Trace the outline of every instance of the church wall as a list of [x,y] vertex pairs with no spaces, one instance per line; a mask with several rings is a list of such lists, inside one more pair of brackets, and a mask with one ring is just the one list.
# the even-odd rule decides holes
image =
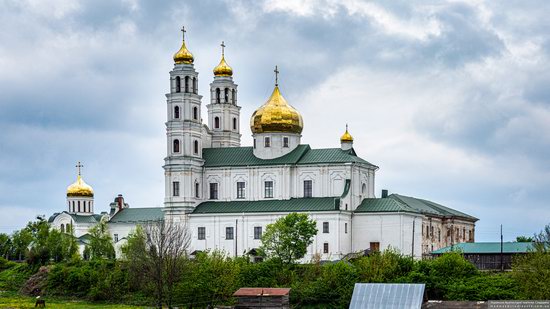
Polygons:
[[[192,239],[191,252],[195,250],[219,250],[224,252],[230,256],[235,256],[235,252],[239,255],[261,246],[261,239],[254,239],[254,227],[262,227],[262,232],[265,232],[266,226],[281,217],[287,215],[287,213],[267,213],[265,214],[230,214],[204,215],[194,214],[190,215],[189,227],[192,235]],[[338,212],[323,212],[321,213],[309,213],[310,217],[317,222],[318,233],[315,237],[312,245],[308,247],[307,254],[303,261],[310,261],[316,254],[320,254],[322,260],[331,260],[338,259],[349,252],[351,237],[351,229],[346,235],[343,230],[344,222],[347,223],[349,228],[350,214]],[[233,227],[233,231],[234,235],[233,239],[226,239],[226,228]],[[205,227],[205,239],[198,239],[198,227]],[[323,222],[329,222],[329,227],[328,233],[323,233]],[[324,253],[323,250],[326,242],[328,245],[329,253]]]
[[459,243],[466,242],[473,242],[475,239],[475,222],[455,219],[446,219],[435,217],[427,217],[423,219],[422,240],[422,250],[425,255],[432,251]]
[[[412,255],[413,238],[414,236],[414,254],[415,258],[420,258],[422,253],[421,251],[422,239],[421,232],[422,220],[422,216],[412,214],[396,213],[366,214],[359,213],[354,215],[353,222],[353,252],[369,249],[372,243],[379,243],[379,248],[381,251],[391,247],[406,255]],[[413,236],[413,223],[415,231]]]
[[[352,179],[352,186],[349,193],[351,197],[347,201],[350,210],[354,209],[359,205],[363,198],[374,196],[373,190],[374,172],[366,168],[348,164],[330,165],[295,166],[265,166],[218,168],[205,168],[202,195],[202,200],[209,200],[210,183],[218,183],[218,200],[222,201],[243,200],[265,200],[265,181],[273,181],[273,199],[281,199],[300,198],[304,197],[304,180],[312,180],[312,197],[338,197],[342,195],[346,179]],[[237,199],[237,182],[245,182],[245,195],[243,199]],[[362,192],[362,184],[365,184],[365,193]]]

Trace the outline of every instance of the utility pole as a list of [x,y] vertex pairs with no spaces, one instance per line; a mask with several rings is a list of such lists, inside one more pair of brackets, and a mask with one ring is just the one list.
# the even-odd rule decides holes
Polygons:
[[415,224],[416,218],[413,218],[412,235],[412,245],[411,252],[412,258],[414,261],[414,250],[415,234]]
[[500,226],[500,257],[501,271],[504,271],[503,256],[503,238],[502,227],[502,223]]

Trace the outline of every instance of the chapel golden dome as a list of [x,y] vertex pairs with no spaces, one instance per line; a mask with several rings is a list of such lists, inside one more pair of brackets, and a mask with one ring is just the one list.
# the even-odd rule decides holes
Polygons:
[[340,142],[353,142],[353,138],[349,132],[348,131],[348,127],[346,124],[346,129],[345,133],[341,136],[340,140],[342,141]]
[[67,196],[70,197],[93,197],[94,195],[93,188],[84,182],[84,181],[81,176],[82,175],[78,175],[76,181],[72,184],[68,186],[67,191]]
[[213,72],[215,76],[232,76],[233,72],[232,68],[229,66],[225,60],[224,55],[224,48],[225,46],[223,40],[222,43],[222,57],[219,64],[213,69]]
[[174,54],[173,58],[176,64],[191,64],[194,62],[194,58],[192,54],[187,48],[185,42],[184,36],[186,31],[183,27],[181,30],[183,32],[183,36],[182,45],[178,52]]
[[299,112],[290,105],[287,102],[281,94],[277,83],[268,101],[254,112],[251,118],[250,123],[251,129],[253,133],[276,132],[284,133],[284,132],[300,134],[303,129],[303,119]]

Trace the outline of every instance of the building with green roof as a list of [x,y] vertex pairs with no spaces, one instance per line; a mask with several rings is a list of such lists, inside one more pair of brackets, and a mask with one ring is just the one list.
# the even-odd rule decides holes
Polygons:
[[[107,221],[115,243],[121,243],[137,225],[164,219],[187,224],[191,238],[190,252],[201,250],[221,250],[232,256],[238,256],[260,247],[262,234],[269,225],[282,216],[295,212],[306,213],[317,222],[318,232],[304,259],[308,260],[319,256],[324,260],[336,260],[352,252],[393,248],[418,258],[430,251],[460,242],[474,241],[475,217],[431,201],[397,194],[383,194],[378,199],[375,194],[375,177],[378,167],[367,160],[354,147],[354,139],[347,126],[341,138],[327,136],[327,140],[334,139],[333,147],[317,149],[301,142],[302,132],[307,123],[299,112],[283,97],[284,87],[278,83],[279,69],[275,68],[275,83],[270,97],[242,122],[240,111],[238,86],[233,79],[232,72],[224,57],[214,71],[209,94],[203,107],[203,97],[198,91],[198,74],[193,64],[194,58],[184,43],[174,58],[174,66],[169,73],[169,90],[166,96],[166,155],[164,159],[164,204],[162,208],[130,208],[120,196],[116,197],[108,212],[95,215],[94,189],[83,181],[79,170],[77,181],[67,189],[67,211],[53,218],[52,223],[62,229],[69,225],[76,226],[77,237],[85,235],[90,226],[102,220]],[[241,132],[252,133],[252,145],[241,145]],[[203,122],[202,116],[204,107],[207,115]]]

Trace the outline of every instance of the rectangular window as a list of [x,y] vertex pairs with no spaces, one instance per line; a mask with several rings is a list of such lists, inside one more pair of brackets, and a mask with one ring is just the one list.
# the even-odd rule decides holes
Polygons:
[[260,226],[258,227],[254,227],[254,239],[258,240],[261,239],[262,233],[262,227]]
[[346,235],[348,232],[348,225],[346,222],[344,226],[345,230]]
[[288,148],[289,146],[289,138],[287,137],[283,137],[283,146],[284,148]]
[[210,183],[210,199],[218,199],[218,183]]
[[329,252],[329,245],[328,243],[324,243],[323,248],[323,252],[326,254],[330,253]]
[[179,182],[175,181],[174,183],[173,181],[173,196],[179,196],[180,192]]
[[370,242],[370,250],[373,251],[379,251],[380,249],[380,243],[378,242]]
[[206,228],[204,227],[198,227],[198,231],[197,235],[199,240],[204,240],[206,235]]
[[267,198],[273,198],[273,181],[265,181],[264,186],[265,186],[264,197]]
[[196,183],[195,184],[195,198],[200,198],[200,186],[198,182]]
[[234,239],[234,231],[233,227],[226,227],[226,240],[230,240]]
[[245,182],[237,182],[237,198],[240,199],[244,199],[245,197]]
[[115,243],[118,242],[119,238],[118,240],[118,234],[114,234],[113,237],[113,239]]
[[265,148],[269,148],[270,146],[270,137],[265,137],[264,140],[264,146]]
[[323,222],[323,233],[329,233],[329,222]]
[[307,197],[312,197],[312,180],[304,180],[304,197],[309,198]]

